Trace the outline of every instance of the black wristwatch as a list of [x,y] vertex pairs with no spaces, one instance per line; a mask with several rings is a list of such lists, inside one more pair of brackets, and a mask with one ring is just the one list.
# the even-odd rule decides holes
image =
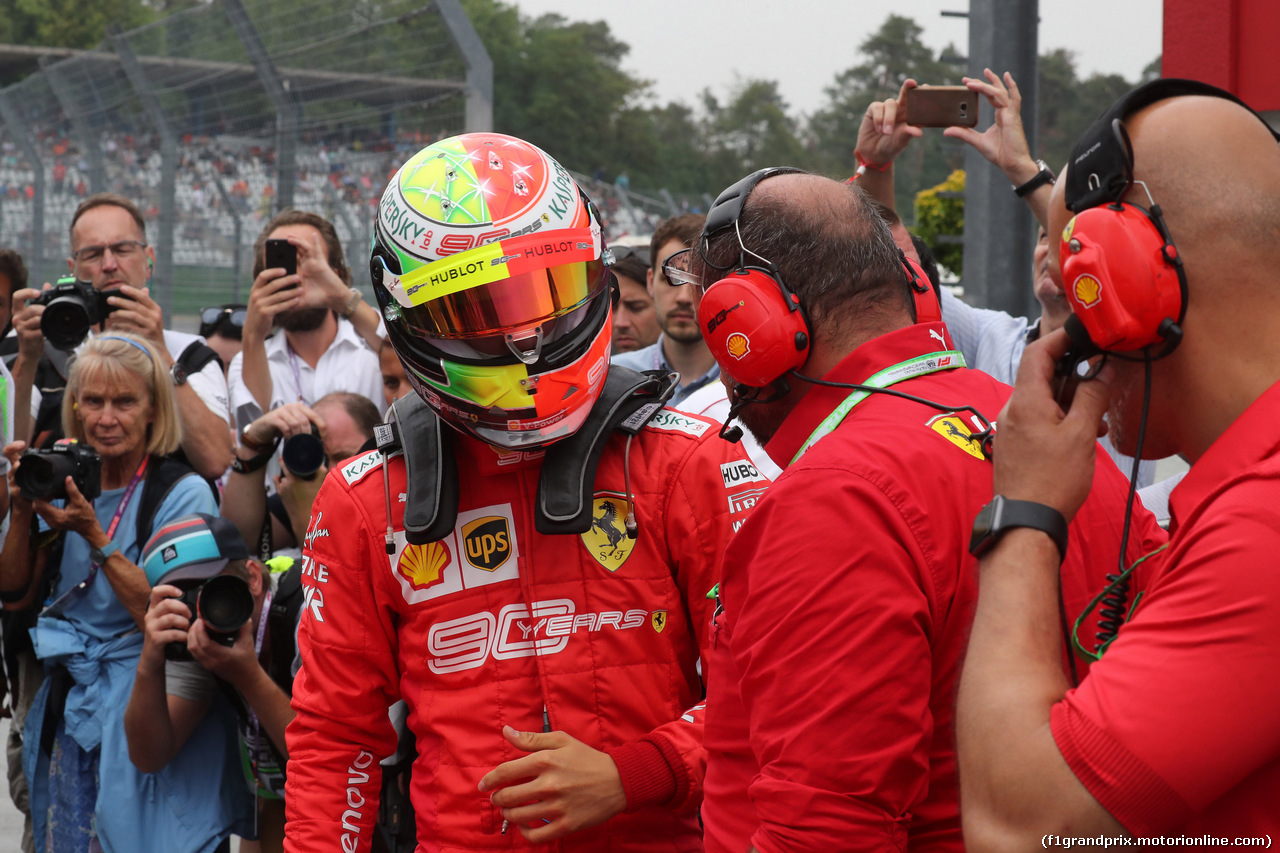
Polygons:
[[188,379],[188,375],[181,362],[176,361],[172,364],[170,372],[174,387],[179,387],[187,383]]
[[113,541],[109,541],[103,548],[91,548],[90,555],[92,562],[101,567],[112,554],[120,552],[118,544]]
[[1022,199],[1040,187],[1047,184],[1052,185],[1056,180],[1055,174],[1043,160],[1037,160],[1036,164],[1039,168],[1039,172],[1026,182],[1013,188],[1015,195]]
[[979,513],[972,528],[969,550],[973,556],[980,557],[993,547],[1008,530],[1019,527],[1026,527],[1042,531],[1052,538],[1060,553],[1060,563],[1065,557],[1068,545],[1068,525],[1062,514],[1054,508],[1035,502],[1008,499],[997,494]]

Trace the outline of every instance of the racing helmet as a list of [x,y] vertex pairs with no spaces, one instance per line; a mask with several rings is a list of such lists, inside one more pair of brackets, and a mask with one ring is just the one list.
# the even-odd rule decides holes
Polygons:
[[397,171],[382,196],[376,220],[370,264],[372,283],[390,340],[416,393],[446,422],[499,448],[538,447],[573,434],[583,423],[600,394],[607,371],[611,339],[611,281],[598,213],[563,167],[533,144],[497,133],[470,133],[438,141],[417,153]]

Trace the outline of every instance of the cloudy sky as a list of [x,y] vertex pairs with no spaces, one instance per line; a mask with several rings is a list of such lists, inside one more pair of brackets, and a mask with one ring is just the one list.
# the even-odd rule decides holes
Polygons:
[[[924,28],[924,43],[938,50],[950,43],[967,53],[967,19],[941,16],[940,11],[966,11],[968,0],[896,0],[892,4],[863,0],[557,0],[513,0],[526,16],[555,12],[571,20],[607,20],[614,35],[632,47],[622,66],[637,77],[652,81],[658,103],[676,100],[694,105],[696,94],[706,87],[723,97],[738,78],[775,79],[793,111],[811,113],[824,103],[823,90],[839,72],[859,62],[857,46],[883,23],[890,12],[911,17]],[[1076,54],[1079,73],[1118,73],[1132,81],[1161,50],[1162,0],[1040,0],[1040,52],[1063,46]]]

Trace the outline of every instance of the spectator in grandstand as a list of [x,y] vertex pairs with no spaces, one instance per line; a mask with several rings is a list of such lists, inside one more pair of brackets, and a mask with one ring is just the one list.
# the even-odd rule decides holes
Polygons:
[[241,351],[243,327],[247,313],[247,306],[239,303],[232,303],[202,309],[199,333],[218,355],[225,369],[228,369],[235,356]]
[[[983,439],[1009,391],[986,374],[962,368],[950,343],[931,289],[917,293],[886,225],[858,188],[790,169],[759,171],[723,192],[709,213],[690,273],[709,285],[700,305],[701,321],[718,320],[707,334],[742,418],[785,471],[757,502],[726,548],[709,666],[706,793],[701,813],[709,852],[790,849],[858,851],[963,849],[952,733],[955,686],[977,588],[977,564],[964,548],[973,517],[991,495],[990,464]],[[1061,575],[1064,611],[1074,618],[1105,583],[1103,562],[1115,563],[1126,481],[1100,451],[1093,494],[1074,530]],[[1139,512],[1133,555],[1163,534],[1147,514]],[[747,266],[773,271],[733,275]]]
[[[25,721],[24,771],[29,785],[34,832],[46,853],[74,850],[197,850],[190,839],[227,831],[238,817],[232,803],[220,797],[225,771],[233,782],[236,763],[220,727],[212,720],[192,735],[187,747],[159,778],[144,777],[129,763],[123,737],[123,709],[141,648],[148,585],[138,563],[142,545],[153,531],[174,517],[193,511],[217,513],[211,490],[188,467],[167,456],[179,445],[181,424],[171,380],[159,349],[141,335],[108,333],[89,341],[73,363],[62,407],[64,433],[100,457],[100,468],[86,461],[76,475],[64,478],[65,498],[28,500],[11,478],[12,527],[0,555],[0,593],[20,593],[38,585],[49,600],[31,634],[47,673]],[[23,441],[7,444],[5,454],[22,468]],[[39,534],[31,526],[36,512],[40,517]],[[87,497],[100,485],[101,491],[91,503]]]
[[[988,549],[981,563],[981,590],[959,696],[958,729],[966,841],[972,851],[1029,849],[1050,825],[1063,836],[1251,837],[1275,833],[1280,745],[1272,720],[1280,695],[1272,664],[1280,653],[1280,578],[1274,560],[1280,545],[1280,503],[1276,497],[1276,414],[1280,409],[1280,310],[1275,297],[1280,255],[1280,137],[1232,94],[1194,81],[1159,79],[1124,95],[1080,137],[1050,201],[1051,268],[1076,312],[1064,330],[1027,347],[1012,398],[1001,414],[994,473],[996,492],[1071,518],[1090,484],[1086,457],[1105,411],[1111,436],[1120,451],[1146,458],[1181,453],[1192,466],[1171,497],[1173,520],[1168,546],[1109,587],[1105,605],[1116,614],[1106,641],[1091,649],[1100,658],[1075,690],[1048,662],[1058,654],[1059,638],[1044,627],[1057,619],[1056,548],[1038,529],[1011,530]],[[1093,355],[1096,376],[1064,401],[1053,376],[1068,347]]]
[[[193,514],[177,518],[156,531],[144,548],[140,565],[152,587],[145,619],[145,638],[124,720],[130,758],[137,768],[147,773],[160,772],[185,745],[187,736],[211,711],[222,712],[226,697],[231,697],[238,722],[238,746],[248,790],[256,797],[259,850],[268,853],[283,850],[284,829],[283,794],[287,753],[283,731],[294,716],[288,701],[292,689],[296,626],[302,603],[299,561],[276,583],[264,562],[252,558],[235,525],[217,516]],[[237,632],[218,634],[181,596],[219,575],[238,579],[234,593],[251,603]],[[216,592],[229,604],[234,581],[222,581]],[[174,652],[175,647],[187,648],[187,660]]]
[[[373,307],[364,302],[360,291],[354,287],[334,225],[315,213],[286,209],[264,226],[255,245],[254,279],[243,328],[243,349],[232,361],[228,373],[233,412],[252,402],[263,413],[286,403],[299,402],[309,406],[332,391],[349,391],[361,394],[379,407],[383,400],[377,351],[379,318]],[[283,268],[266,267],[266,244],[269,239],[285,239],[296,251],[296,273],[288,276]]]
[[705,344],[697,316],[701,292],[696,288],[679,286],[671,283],[663,266],[672,255],[689,249],[700,233],[705,216],[698,214],[685,214],[663,221],[655,230],[650,243],[651,266],[646,275],[647,289],[654,302],[658,323],[662,331],[656,343],[644,348],[614,356],[613,363],[636,370],[662,370],[679,374],[679,383],[669,404],[677,407],[686,396],[720,378],[720,368]]
[[661,333],[652,297],[647,290],[647,282],[651,271],[634,249],[618,247],[613,249],[617,260],[611,268],[619,286],[619,299],[613,314],[613,355],[641,349],[654,345]]
[[381,342],[379,348],[379,360],[383,386],[384,402],[383,413],[387,411],[395,401],[413,392],[412,387],[405,372],[404,367],[389,340],[384,338]]
[[[75,278],[90,282],[97,291],[119,291],[106,299],[112,310],[100,326],[107,332],[133,332],[149,340],[157,348],[163,368],[169,372],[183,426],[181,450],[191,467],[205,477],[216,478],[224,472],[232,454],[226,381],[220,366],[197,336],[165,329],[161,307],[150,297],[155,249],[147,244],[144,218],[135,204],[125,197],[105,192],[85,199],[75,210],[70,227],[71,256],[67,266]],[[29,287],[14,293],[14,324],[19,340],[19,353],[13,367],[18,406],[15,412],[17,435],[30,440],[32,420],[40,414],[41,403],[48,386],[35,385],[40,360],[45,356],[45,342],[39,326],[45,307],[28,303],[40,293]],[[29,399],[29,409],[21,404]]]
[[[995,112],[992,126],[982,133],[966,127],[948,127],[943,134],[968,143],[1005,174],[1017,195],[1025,201],[1040,224],[1039,236],[1032,260],[1032,286],[1042,311],[1037,319],[1013,317],[1003,312],[972,307],[943,287],[941,294],[943,317],[959,349],[969,365],[1011,385],[1026,344],[1061,327],[1070,312],[1064,294],[1048,273],[1047,202],[1055,180],[1048,165],[1031,157],[1020,115],[1021,96],[1014,78],[1007,71],[1003,79],[987,68],[984,79],[964,78],[967,87],[986,98]],[[894,160],[923,130],[905,123],[905,110],[897,109],[905,94],[917,84],[910,78],[903,83],[898,98],[870,104],[863,117],[855,150],[860,166],[858,185],[891,210],[894,204]],[[1126,477],[1132,473],[1133,459],[1118,453],[1104,437],[1103,445]],[[1151,486],[1155,476],[1155,461],[1142,462],[1138,479],[1139,486]]]
[[[311,504],[328,470],[366,449],[372,449],[373,428],[382,420],[378,409],[363,396],[352,392],[334,392],[322,398],[312,408],[302,403],[287,403],[257,418],[242,431],[234,462],[224,490],[223,516],[233,522],[246,541],[261,546],[256,553],[265,561],[277,550],[300,547],[311,511]],[[265,486],[263,468],[275,457],[283,442],[292,437],[317,432],[325,455],[314,473],[306,478],[290,471],[284,462],[275,481],[274,494],[268,495]]]
[[[611,291],[597,212],[562,168],[536,147],[500,134],[476,133],[443,140],[411,157],[389,186],[379,209],[371,264],[379,304],[389,307],[387,329],[418,393],[395,404],[401,453],[361,455],[330,475],[317,498],[304,545],[308,607],[300,623],[301,658],[289,731],[287,850],[366,849],[379,809],[380,758],[397,746],[386,706],[403,697],[419,748],[411,788],[422,845],[459,850],[530,847],[568,851],[699,849],[701,833],[695,813],[702,774],[700,669],[710,647],[708,590],[718,575],[722,546],[762,482],[742,482],[746,458],[716,438],[711,422],[650,405],[674,380],[608,366]],[[480,223],[431,191],[449,172],[461,186],[493,187]],[[491,229],[494,219],[514,229],[500,244],[475,246],[476,225]],[[473,286],[432,293],[426,286],[452,269]],[[630,435],[614,426],[629,413]],[[452,254],[439,250],[462,243],[472,247]]]

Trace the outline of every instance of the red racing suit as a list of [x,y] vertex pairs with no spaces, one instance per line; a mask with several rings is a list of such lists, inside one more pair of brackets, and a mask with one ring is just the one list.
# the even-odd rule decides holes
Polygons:
[[630,490],[639,537],[626,538],[625,435],[614,433],[600,459],[592,495],[593,527],[581,536],[536,533],[533,514],[543,454],[501,452],[474,439],[453,435],[460,480],[459,514],[451,534],[427,545],[406,545],[402,521],[406,491],[404,459],[393,453],[388,464],[395,549],[389,557],[385,543],[388,520],[380,452],[359,456],[329,475],[314,503],[304,549],[305,606],[298,639],[303,665],[294,684],[295,721],[288,728],[287,851],[367,851],[377,816],[381,759],[396,750],[386,708],[403,696],[417,747],[410,794],[416,811],[419,850],[446,851],[528,848],[515,826],[502,835],[502,815],[476,785],[493,767],[524,755],[503,740],[504,724],[521,731],[559,730],[613,757],[622,778],[629,809],[605,823],[538,849],[608,851],[701,851],[697,813],[705,767],[699,662],[707,660],[712,602],[705,596],[718,579],[725,542],[767,485],[737,446],[718,439],[713,422],[664,408],[630,441]]

